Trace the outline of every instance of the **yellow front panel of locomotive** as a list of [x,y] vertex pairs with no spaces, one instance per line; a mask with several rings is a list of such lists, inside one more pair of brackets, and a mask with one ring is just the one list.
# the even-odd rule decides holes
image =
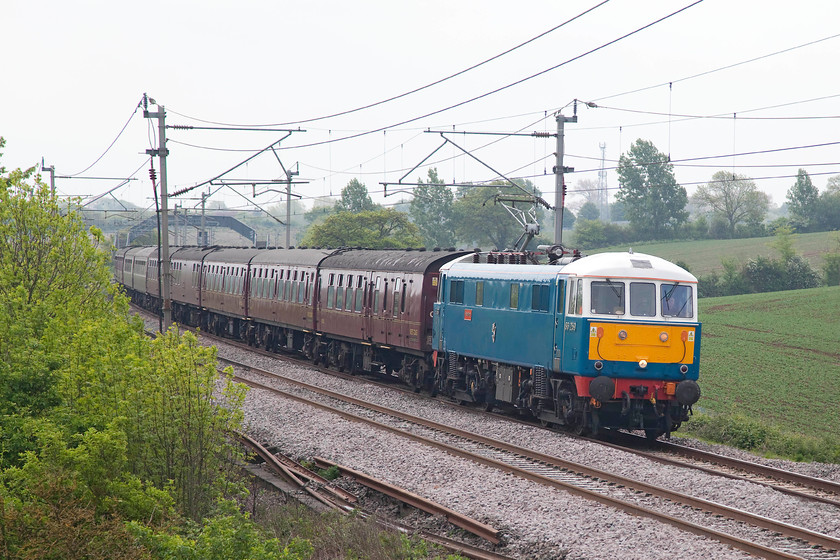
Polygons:
[[637,362],[643,359],[650,363],[693,363],[695,338],[695,328],[679,325],[647,325],[607,323],[594,323],[590,324],[589,349],[589,360]]

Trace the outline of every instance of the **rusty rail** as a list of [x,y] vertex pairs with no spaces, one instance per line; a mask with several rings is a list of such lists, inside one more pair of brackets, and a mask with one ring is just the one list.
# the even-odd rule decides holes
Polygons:
[[317,457],[313,459],[317,465],[322,468],[336,467],[343,474],[352,477],[360,483],[368,487],[428,513],[445,517],[449,522],[469,532],[494,544],[498,544],[500,540],[498,530],[467,516],[461,514],[442,505],[424,498],[407,490],[390,484],[345,466],[340,465],[323,458]]

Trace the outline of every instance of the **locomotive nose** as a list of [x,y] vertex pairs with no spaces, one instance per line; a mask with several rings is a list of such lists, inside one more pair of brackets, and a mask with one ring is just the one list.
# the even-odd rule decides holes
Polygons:
[[675,395],[679,403],[686,406],[692,405],[698,401],[701,393],[699,385],[694,380],[684,380],[677,385]]

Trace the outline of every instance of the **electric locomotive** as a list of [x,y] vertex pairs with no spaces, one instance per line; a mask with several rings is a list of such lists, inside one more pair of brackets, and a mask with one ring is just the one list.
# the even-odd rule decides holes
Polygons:
[[682,268],[655,256],[629,252],[600,254],[569,260],[555,266],[544,265],[470,262],[468,256],[441,266],[441,289],[434,309],[433,338],[435,368],[438,388],[460,400],[510,408],[532,414],[546,424],[568,425],[580,432],[597,432],[599,428],[642,429],[651,439],[678,428],[700,396],[698,379],[701,324],[697,320],[697,279]]

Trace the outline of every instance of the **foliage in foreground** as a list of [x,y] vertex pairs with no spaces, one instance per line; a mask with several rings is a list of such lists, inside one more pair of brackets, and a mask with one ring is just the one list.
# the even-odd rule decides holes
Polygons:
[[428,543],[417,537],[391,531],[382,531],[374,519],[351,516],[343,516],[337,513],[318,514],[300,505],[290,504],[277,504],[272,501],[267,501],[256,508],[254,519],[269,530],[282,542],[293,542],[297,539],[311,542],[314,548],[311,560],[356,559],[375,560],[411,560],[430,559],[461,560],[462,556],[449,554],[442,548]]
[[[117,558],[306,558],[306,549],[283,550],[268,538],[228,499],[242,496],[244,490],[233,474],[239,454],[228,435],[240,425],[243,389],[222,378],[219,388],[214,351],[199,346],[194,337],[171,331],[151,342],[144,335],[140,321],[129,319],[127,301],[110,283],[109,257],[100,231],[86,229],[80,216],[63,207],[31,170],[0,171],[0,557],[12,559]],[[140,537],[145,533],[165,536],[175,547],[154,550]]]
[[785,430],[740,413],[732,414],[695,414],[689,422],[683,425],[682,431],[704,440],[727,445],[769,457],[779,457],[799,461],[809,462],[840,463],[840,437],[826,433],[819,437],[807,436]]

